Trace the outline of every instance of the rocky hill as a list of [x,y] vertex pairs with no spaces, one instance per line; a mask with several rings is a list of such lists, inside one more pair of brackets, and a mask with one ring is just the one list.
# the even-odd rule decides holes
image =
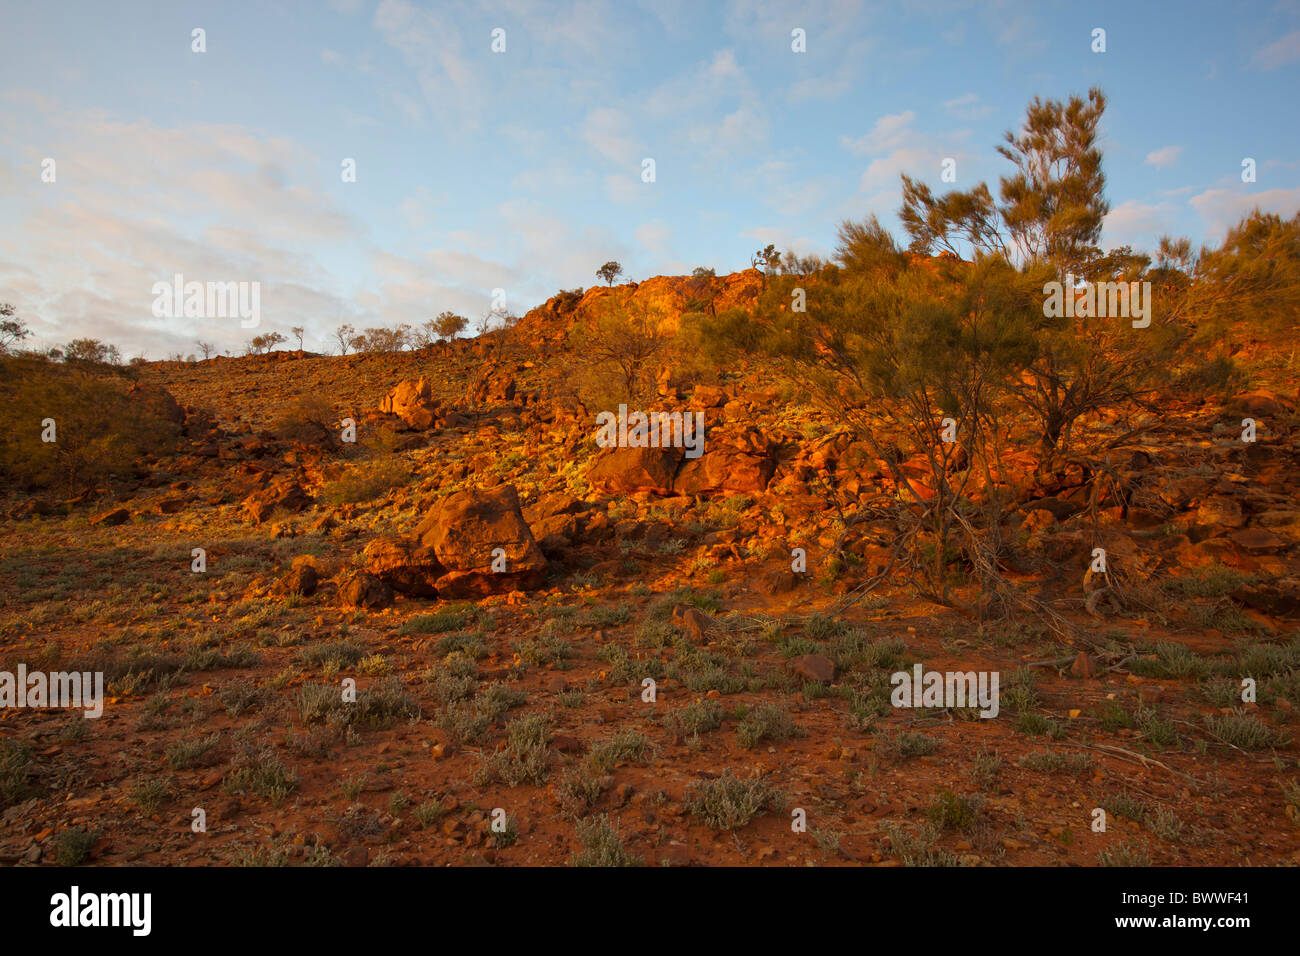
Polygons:
[[[926,493],[925,449],[900,446],[891,462],[760,364],[719,369],[713,383],[664,381],[653,409],[703,415],[707,439],[698,459],[672,447],[599,447],[595,422],[567,403],[565,354],[542,346],[609,297],[647,305],[670,327],[702,300],[720,311],[754,302],[762,277],[753,271],[718,278],[666,277],[549,299],[508,331],[415,352],[337,356],[296,353],[144,366],[138,387],[174,396],[180,448],[89,494],[14,493],[0,528],[0,665],[103,671],[108,695],[102,719],[50,710],[3,711],[0,860],[38,863],[59,859],[79,833],[91,861],[110,864],[199,862],[804,864],[1267,864],[1300,862],[1300,796],[1295,783],[1300,675],[1300,461],[1295,386],[1173,401],[1100,470],[1009,452],[981,491],[1007,497],[1001,574],[1024,600],[1003,608],[976,599],[977,555],[950,555],[957,599],[943,607],[898,576],[900,477]],[[893,675],[922,672],[1000,674],[1001,707],[896,705]],[[1131,431],[1137,412],[1088,420],[1078,440],[1101,444]],[[1265,424],[1258,442],[1240,440],[1245,416]],[[206,810],[206,834],[188,829],[193,806]],[[1098,546],[1111,561],[1104,575],[1093,570]],[[1108,813],[1106,832],[1093,831],[1094,808]]]

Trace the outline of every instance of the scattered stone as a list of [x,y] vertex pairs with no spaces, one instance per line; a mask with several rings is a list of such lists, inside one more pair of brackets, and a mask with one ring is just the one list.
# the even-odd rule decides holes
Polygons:
[[1097,669],[1095,664],[1091,657],[1084,651],[1080,651],[1071,665],[1070,672],[1074,677],[1085,679],[1091,679],[1096,677],[1097,673]]
[[286,593],[309,597],[316,593],[319,578],[315,567],[309,564],[302,564],[294,566],[286,576],[281,580]]
[[130,512],[124,508],[119,508],[93,516],[88,520],[91,525],[117,526],[124,523],[130,518]]
[[1234,531],[1228,536],[1231,541],[1239,547],[1248,552],[1255,553],[1268,553],[1280,550],[1286,546],[1286,542],[1276,535],[1264,528],[1252,527]]
[[365,571],[354,571],[341,582],[338,589],[340,603],[346,607],[355,607],[373,610],[389,607],[393,600],[393,592],[390,587],[373,574]]
[[711,618],[698,608],[687,606],[676,606],[672,612],[672,621],[686,637],[696,643],[703,643],[711,624]]
[[272,515],[277,509],[293,513],[300,512],[311,504],[311,499],[301,485],[294,479],[280,481],[268,487],[254,492],[244,499],[242,505],[249,519],[255,524],[260,524]]

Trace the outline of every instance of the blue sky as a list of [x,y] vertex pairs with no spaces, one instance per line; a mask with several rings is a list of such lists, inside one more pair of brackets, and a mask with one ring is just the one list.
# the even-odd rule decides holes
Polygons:
[[[617,258],[633,280],[705,266],[732,272],[768,241],[801,252],[830,253],[839,221],[877,213],[896,233],[900,170],[941,188],[942,159],[957,160],[957,188],[996,181],[1009,165],[993,151],[1004,130],[1018,126],[1032,96],[1062,98],[1099,84],[1110,99],[1102,130],[1111,213],[1104,242],[1150,248],[1164,232],[1212,242],[1254,205],[1290,216],[1300,207],[1300,3],[1037,3],[922,0],[906,3],[584,0],[414,3],[407,0],[336,0],[330,3],[6,3],[0,40],[0,300],[14,303],[44,346],[91,335],[152,358],[192,351],[199,338],[237,351],[250,334],[234,319],[154,318],[152,285],[179,272],[188,280],[261,282],[263,331],[307,327],[307,347],[323,350],[334,327],[418,323],[449,307],[477,319],[491,308],[492,289],[505,289],[507,309],[522,313],[561,288],[592,285],[599,264]],[[1257,160],[1257,182],[1240,182],[1244,157]],[[206,53],[191,52],[193,28],[206,31]],[[343,159],[356,160],[357,182],[341,181]],[[56,160],[56,182],[40,181],[44,158]],[[1106,53],[1090,50],[1096,27],[1106,29]],[[506,52],[491,52],[493,29],[505,30]],[[790,49],[795,28],[806,32],[806,53]],[[655,160],[655,182],[640,179],[646,157]]]

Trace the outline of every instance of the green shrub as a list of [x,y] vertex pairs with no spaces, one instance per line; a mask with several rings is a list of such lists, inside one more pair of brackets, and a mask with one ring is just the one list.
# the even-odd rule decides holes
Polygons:
[[[4,407],[9,425],[0,430],[0,477],[28,488],[92,487],[106,479],[132,475],[147,468],[150,459],[171,453],[177,446],[181,426],[174,420],[180,408],[162,389],[134,388],[128,372],[100,366],[54,364],[41,358],[0,356],[0,407]],[[42,441],[45,420],[53,419],[55,442]]]

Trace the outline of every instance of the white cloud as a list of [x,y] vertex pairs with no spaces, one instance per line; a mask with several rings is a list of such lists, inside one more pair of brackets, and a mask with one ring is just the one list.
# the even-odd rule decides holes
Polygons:
[[1115,247],[1127,244],[1140,248],[1153,248],[1157,236],[1174,232],[1173,226],[1176,215],[1176,207],[1169,203],[1150,204],[1135,200],[1127,200],[1112,208],[1103,221],[1103,244],[1108,247]]
[[985,118],[991,114],[993,108],[982,102],[980,97],[973,93],[967,93],[959,97],[944,102],[943,108],[963,121],[973,121]]
[[917,114],[910,110],[902,113],[885,115],[878,119],[869,132],[859,137],[841,137],[841,143],[854,156],[873,157],[860,176],[859,193],[872,195],[872,211],[886,212],[875,204],[881,196],[888,196],[890,211],[897,206],[900,193],[900,174],[905,172],[922,180],[935,180],[941,175],[945,159],[955,159],[958,179],[951,184],[942,184],[945,189],[972,185],[977,178],[972,172],[978,159],[963,146],[971,133],[968,129],[950,130],[941,135],[925,134],[912,127]]
[[645,98],[646,114],[667,124],[697,158],[699,167],[733,164],[739,159],[765,150],[771,133],[765,104],[731,49],[716,50],[712,57],[655,88]]
[[1221,240],[1228,230],[1258,207],[1264,212],[1272,212],[1288,218],[1294,216],[1300,208],[1300,188],[1248,192],[1238,189],[1213,189],[1207,190],[1190,199],[1189,204],[1201,217],[1205,224],[1205,230],[1214,242]]
[[1272,43],[1257,50],[1252,59],[1252,65],[1261,70],[1273,70],[1300,61],[1300,31],[1291,31]]
[[1147,154],[1145,161],[1148,165],[1161,169],[1172,166],[1178,161],[1184,151],[1184,146],[1171,145],[1158,149]]
[[634,167],[639,168],[641,159],[644,155],[644,148],[631,131],[628,118],[622,111],[609,107],[600,107],[590,111],[582,123],[581,139],[616,166],[630,169]]
[[853,156],[871,155],[899,148],[902,143],[915,134],[910,128],[916,117],[915,111],[908,110],[902,113],[885,115],[879,118],[868,133],[856,138],[845,136],[841,137],[841,142]]
[[657,259],[664,259],[670,256],[669,245],[673,236],[673,230],[661,221],[655,221],[642,224],[635,231],[635,236],[638,242],[645,246]]
[[[238,318],[162,319],[152,316],[153,284],[180,273],[191,281],[252,281],[261,284],[262,331],[300,324],[312,329],[322,315],[351,314],[356,308],[330,289],[338,284],[317,256],[364,233],[364,228],[344,213],[315,171],[323,166],[321,159],[288,139],[237,126],[194,123],[165,129],[145,121],[125,122],[98,111],[64,111],[42,118],[41,149],[59,158],[57,187],[44,186],[35,175],[10,192],[18,228],[0,243],[0,260],[20,312],[45,347],[87,335],[112,341],[127,354],[190,354],[199,338],[236,350],[253,332],[241,329]],[[33,151],[29,160],[36,169],[39,158]]]
[[429,109],[446,124],[471,129],[478,127],[482,113],[482,85],[476,82],[466,54],[465,44],[454,19],[442,8],[420,9],[405,0],[382,0],[373,17],[373,27],[386,42],[400,53],[405,64],[414,70],[416,82]]

